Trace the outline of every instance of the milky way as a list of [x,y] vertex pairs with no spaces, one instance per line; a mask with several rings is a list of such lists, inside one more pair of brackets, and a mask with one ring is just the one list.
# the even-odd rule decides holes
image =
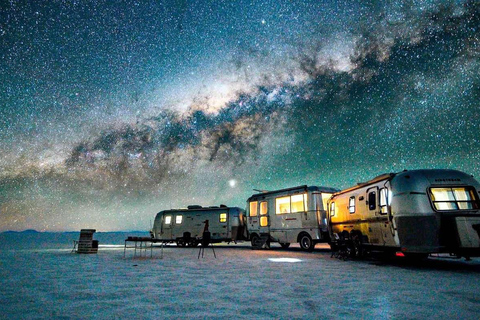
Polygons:
[[85,226],[104,231],[133,229],[146,230],[157,211],[191,204],[243,206],[252,189],[274,189],[306,184],[343,188],[385,172],[422,168],[453,168],[480,176],[480,5],[473,1],[440,1],[392,2],[386,5],[327,1],[204,1],[200,4],[183,1],[139,2],[98,2],[54,1],[48,4],[26,4],[12,1],[2,6],[0,28],[1,53],[0,168],[0,229],[76,230]]

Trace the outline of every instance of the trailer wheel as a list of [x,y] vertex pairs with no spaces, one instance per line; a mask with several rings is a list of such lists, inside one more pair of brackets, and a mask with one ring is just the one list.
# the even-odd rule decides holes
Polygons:
[[178,239],[177,240],[176,242],[177,246],[181,247],[185,247],[187,245],[185,241],[183,240],[185,239],[180,239],[182,238]]
[[189,242],[188,245],[190,247],[197,247],[199,243],[197,240],[193,240]]
[[289,248],[290,244],[291,243],[280,243],[281,247],[284,249],[285,249]]
[[251,246],[255,248],[257,247],[259,242],[260,238],[257,234],[253,234],[251,237]]
[[309,252],[313,251],[315,245],[313,242],[311,237],[307,234],[302,234],[300,237],[299,243],[302,249]]

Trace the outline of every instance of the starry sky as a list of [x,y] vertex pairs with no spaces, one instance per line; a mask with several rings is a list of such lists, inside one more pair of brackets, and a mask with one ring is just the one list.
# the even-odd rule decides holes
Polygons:
[[344,188],[386,172],[423,168],[455,168],[480,177],[480,4],[475,1],[320,1],[316,0],[202,1],[170,0],[152,1],[2,1],[0,9],[0,230],[66,231],[89,227],[102,231],[127,230],[148,230],[157,211],[194,204],[242,206],[255,189],[271,190],[305,184]]

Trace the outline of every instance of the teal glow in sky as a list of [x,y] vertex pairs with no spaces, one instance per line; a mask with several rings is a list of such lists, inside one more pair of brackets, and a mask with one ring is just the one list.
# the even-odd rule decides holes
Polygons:
[[270,190],[306,184],[343,188],[385,172],[422,168],[455,168],[479,177],[480,171],[479,133],[480,121],[480,5],[473,1],[417,1],[406,4],[397,0],[386,4],[345,1],[137,1],[51,1],[47,3],[10,1],[0,9],[0,150],[0,230],[77,230],[88,226],[100,230],[148,230],[156,211],[193,204],[208,205],[224,204],[243,207],[254,189]]

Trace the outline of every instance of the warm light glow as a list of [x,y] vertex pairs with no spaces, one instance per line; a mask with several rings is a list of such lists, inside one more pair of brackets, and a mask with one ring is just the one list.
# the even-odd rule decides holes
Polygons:
[[473,209],[475,205],[474,199],[472,199],[470,190],[464,187],[459,187],[451,188],[445,187],[447,188],[431,188],[430,193],[431,198],[434,204],[436,210],[464,210]]
[[257,206],[258,202],[256,201],[252,201],[254,202],[250,202],[250,209],[249,216],[254,217],[252,216],[257,216]]
[[295,195],[291,196],[291,211],[292,213],[301,212],[305,211],[305,202],[307,202],[303,200],[307,197],[303,197],[307,195],[301,194],[299,195]]
[[294,258],[270,258],[267,260],[274,262],[288,262],[290,263],[301,262],[302,260]]
[[227,214],[225,213],[221,213],[220,216],[220,220],[218,220],[222,223],[225,223],[227,220]]
[[167,225],[171,224],[171,222],[172,216],[168,215],[169,216],[165,216],[165,224]]
[[268,218],[267,216],[264,216],[260,217],[260,225],[261,227],[265,227],[268,226]]
[[323,207],[322,209],[325,210],[327,210],[328,206],[327,204],[329,199],[331,198],[332,194],[330,193],[323,193],[321,194]]
[[276,214],[281,214],[290,213],[290,197],[288,196],[286,197],[276,198]]
[[268,202],[266,201],[264,201],[260,203],[260,215],[267,215],[268,211]]

